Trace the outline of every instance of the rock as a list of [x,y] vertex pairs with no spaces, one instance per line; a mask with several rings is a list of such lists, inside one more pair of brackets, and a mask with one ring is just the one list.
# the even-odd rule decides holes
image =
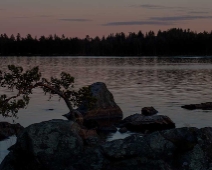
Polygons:
[[137,113],[132,115],[131,115],[125,118],[118,124],[117,123],[117,127],[121,127],[120,128],[124,127],[131,122],[136,121],[136,119],[137,119],[143,115]]
[[24,129],[25,128],[18,123],[16,124],[11,124],[7,122],[0,122],[0,141],[6,139],[10,136],[17,135],[20,131]]
[[9,137],[4,134],[4,133],[0,133],[0,141],[4,140],[8,138]]
[[173,122],[169,117],[161,115],[148,116],[144,116],[140,114],[135,114],[126,118],[120,122],[119,127],[126,127],[127,129],[132,131],[143,132],[143,133],[148,131],[149,132],[153,132],[153,131],[169,129],[175,128],[175,124]]
[[156,114],[159,112],[155,109],[153,108],[155,107],[146,107],[142,108],[142,111],[141,111],[144,116],[151,116]]
[[98,132],[109,133],[115,133],[117,130],[118,129],[114,126],[109,126],[111,127],[108,126],[104,127],[102,126],[97,129]]
[[95,121],[98,125],[98,127],[103,126],[110,126],[118,122],[122,119],[123,116],[122,111],[119,106],[115,103],[114,98],[112,94],[107,88],[105,84],[101,82],[98,82],[91,85],[90,86],[91,91],[93,98],[94,96],[97,100],[94,106],[89,110],[90,109],[86,108],[86,104],[82,104],[77,110],[82,113],[84,119],[84,123],[86,126],[86,122],[90,121],[91,120]]
[[90,138],[91,137],[97,137],[98,136],[96,130],[86,129],[81,129],[79,132],[80,137],[85,140],[86,139]]
[[183,108],[190,110],[200,109],[205,110],[212,110],[212,102],[208,102],[204,103],[198,104],[193,104],[181,106]]
[[137,170],[148,170],[152,169],[157,170],[211,170],[212,154],[211,155],[212,142],[212,128],[205,128],[199,129],[190,127],[173,129],[161,131],[157,131],[144,136],[137,134],[132,135],[124,139],[120,139],[109,142],[102,143],[96,138],[91,136],[86,139],[88,143],[83,143],[81,138],[78,134],[80,133],[80,129],[79,125],[71,121],[57,120],[53,120],[32,125],[24,129],[18,136],[16,144],[10,148],[10,152],[3,161],[0,166],[0,170],[38,170],[60,170],[64,169],[69,170],[126,170],[130,169]]
[[101,139],[100,139],[99,135],[98,135],[96,130],[94,129],[81,129],[79,132],[80,137],[83,139],[84,143],[86,146],[86,147],[90,146],[92,147],[98,145],[104,141]]
[[212,151],[211,153],[212,147],[212,128],[210,127],[206,127],[204,128],[203,128],[199,130],[198,131],[197,140],[199,144],[203,150],[204,152],[212,163]]
[[63,116],[67,118],[68,120],[72,120],[73,122],[73,120],[77,122],[79,125],[83,125],[84,121],[84,119],[82,115],[79,111],[74,109],[74,110],[66,114],[62,115]]
[[125,133],[129,130],[125,127],[123,127],[119,129],[119,132],[121,133]]
[[100,140],[100,138],[96,136],[93,136],[89,137],[85,139],[84,140],[85,145],[88,146],[92,146],[90,147],[96,146],[103,142],[104,141]]
[[[9,164],[14,166],[14,169],[19,169],[26,170],[30,169],[63,170],[67,168],[71,164],[75,163],[75,161],[79,159],[79,156],[83,149],[83,142],[81,138],[78,134],[80,129],[78,124],[74,123],[70,121],[60,120],[53,120],[31,125],[23,130],[18,136],[16,144],[11,147],[10,149],[12,158],[6,158],[5,162],[6,161],[11,161]],[[2,169],[6,169],[7,166],[5,167]]]
[[100,147],[94,147],[96,148],[92,148],[86,149],[81,158],[73,165],[74,169],[75,170],[106,170],[106,168],[108,165],[109,164],[110,166],[111,161],[108,160],[102,153],[102,151]]
[[170,141],[176,145],[179,149],[180,150],[177,150],[182,152],[192,150],[197,143],[197,133],[198,129],[196,128],[190,127],[192,128],[185,127],[183,128],[174,129],[163,131],[162,130],[161,135],[166,139]]
[[123,170],[134,169],[138,170],[140,169],[145,170],[154,169],[158,170],[167,169],[162,167],[168,166],[170,165],[165,165],[169,163],[170,162],[164,160],[172,160],[174,155],[170,153],[173,153],[176,149],[176,148],[171,142],[164,139],[160,134],[160,133],[157,132],[142,138],[140,135],[133,135],[122,140],[123,139],[112,141],[113,142],[108,142],[102,145],[102,154],[109,159],[113,163],[110,163],[108,167],[105,169],[112,169],[114,170],[119,169],[117,170],[125,169]]

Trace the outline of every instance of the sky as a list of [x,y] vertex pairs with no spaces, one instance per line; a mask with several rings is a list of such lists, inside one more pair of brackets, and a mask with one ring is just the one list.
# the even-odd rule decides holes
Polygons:
[[144,34],[145,33],[151,30],[156,32],[159,30],[167,30],[171,28],[181,28],[199,32],[212,30],[212,0],[108,0],[104,1],[100,0],[0,0],[0,34],[6,33],[8,35],[20,33],[23,36],[30,34],[34,37],[43,35],[47,36],[51,34],[56,34],[60,36],[63,34],[69,37],[77,37],[84,38],[87,34],[91,37],[100,36],[98,37],[106,36],[112,33],[118,33],[123,32],[127,34],[130,32],[137,32],[141,30]]

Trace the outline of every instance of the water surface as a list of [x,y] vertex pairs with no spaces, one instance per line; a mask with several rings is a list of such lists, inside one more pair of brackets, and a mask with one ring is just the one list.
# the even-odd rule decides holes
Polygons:
[[[212,102],[212,58],[197,57],[195,58],[182,57],[168,58],[149,57],[143,58],[139,58],[99,57],[19,57],[2,57],[0,60],[0,68],[6,71],[7,65],[12,64],[18,65],[28,69],[38,65],[44,77],[58,76],[63,71],[70,73],[75,79],[75,87],[77,88],[97,82],[105,82],[108,88],[113,94],[116,101],[123,111],[125,117],[135,113],[140,113],[141,107],[152,106],[159,110],[159,114],[167,115],[175,122],[177,127],[192,126],[200,128],[202,127],[211,126],[212,118],[212,111],[205,111],[199,110],[191,111],[180,108],[182,105],[206,102]],[[25,127],[33,123],[39,122],[52,119],[64,119],[61,115],[69,112],[64,102],[55,97],[48,101],[48,96],[43,95],[39,89],[35,89],[29,105],[26,110],[20,110],[18,114],[19,118],[15,121],[20,123]],[[12,119],[5,119],[0,116],[0,121],[7,121],[12,122]],[[0,94],[8,93],[8,89],[1,89]],[[47,109],[55,109],[52,111]],[[0,149],[0,153],[4,149]]]

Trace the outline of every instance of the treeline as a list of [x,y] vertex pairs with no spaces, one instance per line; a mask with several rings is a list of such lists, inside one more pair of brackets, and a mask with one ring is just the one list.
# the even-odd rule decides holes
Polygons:
[[130,33],[127,35],[123,33],[111,34],[106,37],[99,37],[91,38],[87,35],[84,39],[74,38],[70,38],[63,35],[60,37],[56,35],[42,36],[38,38],[37,37],[33,38],[29,33],[26,37],[21,37],[20,33],[15,36],[13,35],[9,36],[5,34],[0,34],[0,55],[3,56],[45,56],[60,55],[64,56],[68,55],[77,56],[81,55],[82,56],[166,56],[187,55],[203,56],[212,55],[212,32],[204,32],[200,33],[194,32],[188,29],[186,30],[174,28],[166,31],[158,31],[157,33],[150,31],[144,34],[140,31],[137,33]]

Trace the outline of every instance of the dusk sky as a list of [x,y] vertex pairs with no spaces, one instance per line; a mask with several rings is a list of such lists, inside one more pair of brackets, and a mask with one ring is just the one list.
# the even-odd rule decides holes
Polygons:
[[150,30],[156,31],[161,30],[166,30],[170,28],[181,28],[185,29],[189,28],[194,31],[200,32],[205,30],[210,32],[212,29],[212,0],[151,0],[116,0],[118,1],[110,0],[105,1],[99,0],[0,0],[0,34],[5,33],[9,35],[19,33],[23,36],[29,33],[33,36],[37,36],[55,34],[60,35],[65,34],[66,36],[83,38],[87,35],[93,37],[98,36],[102,37],[103,35],[107,36],[111,33],[125,32],[125,33],[142,31],[144,33]]

